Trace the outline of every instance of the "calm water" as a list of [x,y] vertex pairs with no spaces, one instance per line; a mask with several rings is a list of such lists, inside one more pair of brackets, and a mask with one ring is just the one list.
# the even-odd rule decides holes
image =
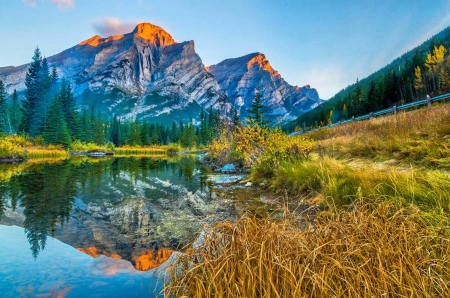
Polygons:
[[216,190],[211,184],[207,170],[190,157],[166,158],[120,158],[92,159],[82,157],[66,160],[36,161],[11,165],[0,165],[0,297],[156,297],[161,285],[160,271],[172,256],[174,250],[192,240],[205,224],[212,224],[218,220],[235,217],[253,201],[253,206],[262,206],[257,194],[247,190],[243,191],[244,200],[227,199],[236,193],[236,189],[225,190],[227,198],[223,198],[224,189]]

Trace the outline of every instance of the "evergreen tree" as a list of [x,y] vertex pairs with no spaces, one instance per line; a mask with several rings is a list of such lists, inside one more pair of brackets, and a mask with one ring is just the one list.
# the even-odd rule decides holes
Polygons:
[[85,141],[90,142],[94,142],[95,133],[96,131],[96,127],[95,108],[94,106],[91,106],[89,119],[88,121],[87,140]]
[[81,125],[80,140],[84,142],[88,142],[89,140],[89,120],[87,114],[86,107],[83,111],[81,118]]
[[61,85],[61,89],[59,95],[62,106],[63,115],[68,128],[73,139],[80,139],[81,129],[81,124],[78,118],[78,112],[77,112],[74,98],[72,90],[71,84],[66,82],[67,81],[63,78]]
[[127,144],[131,146],[136,146],[141,145],[141,132],[139,126],[139,124],[137,118],[134,122],[130,123],[130,128],[127,141]]
[[105,136],[103,120],[101,116],[100,112],[98,112],[97,120],[94,124],[94,135],[93,142],[99,145],[101,145],[105,144]]
[[111,136],[111,141],[115,146],[119,146],[120,145],[119,138],[119,123],[116,115],[114,115],[113,122],[112,121]]
[[46,129],[43,135],[44,139],[47,144],[62,144],[65,148],[69,146],[71,141],[69,132],[66,125],[61,108],[61,103],[57,97],[53,102],[49,109],[48,116],[46,122]]
[[38,103],[39,99],[39,74],[41,69],[42,57],[39,48],[36,48],[33,56],[32,61],[28,69],[25,80],[26,89],[25,94],[25,99],[23,102],[23,115],[22,122],[20,126],[20,130],[30,134],[33,136],[36,136],[38,131],[36,129],[38,115],[36,112],[36,107]]
[[36,106],[35,113],[37,113],[37,135],[43,134],[46,129],[46,121],[49,110],[51,99],[50,101],[51,96],[50,92],[51,88],[51,76],[49,67],[47,59],[44,57],[42,61],[41,67],[39,72],[38,81],[38,90],[37,88],[38,96],[38,101]]
[[13,133],[18,132],[20,123],[21,121],[21,107],[16,89],[15,88],[12,96],[11,103],[11,104],[9,108],[9,116],[11,124],[12,129]]
[[253,124],[257,124],[260,126],[265,126],[266,124],[265,119],[264,121],[265,116],[264,107],[262,100],[262,96],[260,92],[256,90],[254,98],[251,104],[251,108],[248,111],[249,115],[248,118],[248,122],[251,126]]
[[147,122],[145,120],[141,127],[140,132],[141,144],[144,146],[149,146],[151,143],[149,133],[149,127]]
[[7,121],[6,104],[7,96],[3,81],[0,80],[0,133],[2,132],[6,132],[7,128]]

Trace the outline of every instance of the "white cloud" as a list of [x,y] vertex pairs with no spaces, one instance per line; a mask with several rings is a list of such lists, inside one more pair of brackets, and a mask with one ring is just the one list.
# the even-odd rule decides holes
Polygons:
[[112,35],[124,34],[132,31],[136,26],[138,24],[144,22],[141,20],[137,20],[123,21],[113,17],[108,17],[103,19],[98,19],[93,22],[93,26],[96,31],[103,37],[108,37]]
[[74,0],[51,0],[51,2],[61,10],[63,10],[70,7],[71,8],[75,7],[75,5]]

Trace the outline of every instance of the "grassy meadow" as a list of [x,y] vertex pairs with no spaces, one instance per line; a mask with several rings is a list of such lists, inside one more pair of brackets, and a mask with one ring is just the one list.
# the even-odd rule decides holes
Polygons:
[[[173,264],[168,267],[165,292],[176,297],[447,297],[450,290],[450,104],[436,104],[430,108],[400,113],[396,115],[343,125],[289,138],[280,131],[257,127],[244,127],[231,134],[224,134],[209,147],[210,159],[216,163],[235,162],[251,169],[250,177],[254,183],[261,183],[279,195],[283,205],[284,217],[255,218],[246,214],[239,220],[220,223],[203,230],[196,244],[186,246]],[[315,212],[300,212],[306,207]]]

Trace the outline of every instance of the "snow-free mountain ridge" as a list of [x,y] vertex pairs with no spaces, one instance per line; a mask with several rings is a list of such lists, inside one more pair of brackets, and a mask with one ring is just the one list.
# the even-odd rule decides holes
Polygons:
[[[278,122],[285,122],[311,109],[321,102],[316,91],[308,87],[294,87],[285,82],[279,73],[273,69],[263,54],[257,53],[234,59],[228,59],[210,67],[205,67],[195,50],[194,40],[177,43],[164,29],[149,23],[138,24],[131,33],[103,38],[98,34],[60,53],[47,58],[50,66],[56,68],[59,76],[64,77],[72,83],[77,104],[83,109],[93,105],[106,116],[110,117],[115,114],[124,119],[131,119],[135,117],[152,122],[183,121],[198,117],[200,109],[220,109],[222,115],[231,115],[233,108],[237,108],[242,119],[246,116],[256,89],[262,93],[269,118]],[[0,78],[4,83],[8,93],[25,90],[24,81],[29,64],[18,66],[0,67]]]

